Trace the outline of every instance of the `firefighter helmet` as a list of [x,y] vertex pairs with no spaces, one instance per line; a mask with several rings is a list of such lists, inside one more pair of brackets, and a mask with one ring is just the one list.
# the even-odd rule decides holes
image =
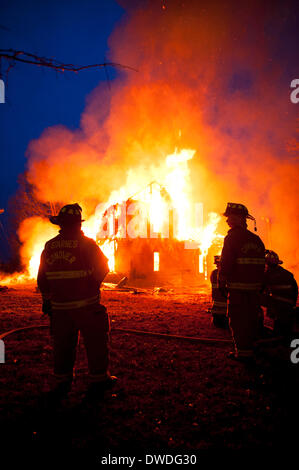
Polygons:
[[222,214],[225,216],[233,215],[237,215],[241,216],[254,220],[254,218],[250,215],[246,206],[242,204],[238,203],[234,203],[228,202],[227,205],[225,212]]
[[271,250],[266,250],[265,259],[265,261],[267,265],[271,264],[274,265],[283,264],[283,261],[280,260],[278,254]]
[[70,225],[83,222],[84,221],[81,217],[82,208],[81,208],[79,204],[75,203],[76,204],[69,204],[62,207],[57,216],[51,216],[49,220],[54,224],[57,225]]
[[214,258],[214,264],[216,264],[220,263],[221,256],[219,255],[215,255]]
[[249,214],[247,207],[245,205],[238,203],[234,203],[228,202],[227,205],[225,212],[221,215],[226,216],[235,215],[249,219],[254,221],[254,230],[257,231],[256,224],[256,220],[253,216]]

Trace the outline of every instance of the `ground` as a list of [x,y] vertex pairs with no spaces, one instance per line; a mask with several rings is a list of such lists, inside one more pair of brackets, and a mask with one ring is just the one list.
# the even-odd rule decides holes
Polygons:
[[[215,456],[215,451],[231,451],[234,455],[245,450],[286,453],[292,451],[295,439],[292,424],[296,420],[299,365],[291,364],[288,351],[277,346],[263,349],[255,367],[250,368],[226,358],[232,346],[230,332],[214,328],[207,310],[210,306],[210,296],[207,287],[155,292],[146,288],[141,293],[109,290],[102,290],[102,303],[107,306],[111,320],[111,373],[119,378],[113,391],[107,392],[104,401],[94,404],[85,403],[82,399],[87,385],[87,365],[83,343],[79,343],[74,385],[68,401],[55,410],[45,407],[43,397],[52,386],[51,371],[52,347],[48,328],[24,331],[5,338],[6,363],[0,365],[0,383],[2,390],[0,400],[1,425],[3,449],[12,445],[15,450],[24,445],[32,454],[42,450],[47,454],[62,449],[66,452],[87,451],[90,456],[113,455],[132,455],[137,452],[147,454],[153,451],[199,453]],[[24,326],[48,324],[48,318],[41,316],[41,299],[33,284],[12,287],[0,293],[1,308],[0,333]],[[228,340],[222,343],[202,343],[125,333],[121,329],[149,331],[173,335],[200,337]]]

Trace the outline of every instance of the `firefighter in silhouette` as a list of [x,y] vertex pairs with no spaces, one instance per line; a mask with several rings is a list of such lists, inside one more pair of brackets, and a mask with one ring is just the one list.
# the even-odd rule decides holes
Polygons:
[[52,223],[60,226],[59,234],[47,242],[42,253],[37,281],[43,300],[43,312],[51,317],[51,326],[54,354],[54,375],[56,379],[56,386],[52,393],[58,398],[62,398],[67,395],[71,388],[78,336],[79,330],[83,338],[87,354],[90,380],[88,395],[95,397],[111,385],[116,378],[111,377],[108,369],[109,355],[108,341],[109,337],[109,318],[105,307],[100,304],[100,287],[101,283],[108,272],[108,264],[106,258],[94,240],[86,237],[81,230],[81,207],[77,204],[70,204],[63,207],[57,216],[49,217]]
[[214,256],[214,264],[216,265],[216,269],[213,270],[211,274],[210,279],[212,290],[212,303],[213,301],[211,312],[214,325],[218,327],[227,328],[228,326],[227,311],[227,296],[223,294],[223,292],[219,290],[218,283],[218,276],[220,261],[220,256]]
[[223,294],[228,293],[228,313],[230,326],[232,333],[235,347],[235,351],[230,353],[229,357],[246,362],[250,362],[254,360],[254,344],[258,334],[260,313],[261,309],[260,304],[261,300],[260,295],[263,281],[265,261],[265,249],[262,240],[256,235],[247,229],[246,219],[256,220],[248,213],[247,209],[243,204],[233,203],[228,203],[224,214],[227,218],[227,223],[230,228],[225,238],[221,256],[218,280],[218,285]]
[[280,266],[283,262],[279,258],[277,254],[273,251],[267,249],[265,258],[266,264],[266,268],[264,278],[264,295],[263,297],[267,312],[267,316],[274,320],[274,335],[283,336],[287,341],[291,336],[295,318],[295,312],[294,308],[296,305],[298,294],[298,287],[295,279],[292,273]]

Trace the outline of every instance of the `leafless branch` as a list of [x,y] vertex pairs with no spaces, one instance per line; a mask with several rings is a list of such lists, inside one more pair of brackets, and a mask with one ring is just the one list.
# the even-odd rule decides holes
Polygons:
[[77,72],[88,69],[94,68],[109,67],[107,66],[115,67],[132,70],[137,72],[137,70],[132,67],[124,65],[119,63],[113,62],[108,62],[79,66],[81,65],[67,64],[63,63],[51,58],[41,57],[37,55],[23,51],[19,51],[12,49],[0,49],[0,60],[3,58],[9,61],[10,67],[16,62],[20,62],[40,66],[47,67],[55,70],[61,72],[69,71],[72,72]]

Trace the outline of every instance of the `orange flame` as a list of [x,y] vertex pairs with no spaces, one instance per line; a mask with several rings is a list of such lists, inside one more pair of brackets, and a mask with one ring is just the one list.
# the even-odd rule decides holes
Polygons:
[[[193,202],[191,196],[191,181],[188,161],[193,158],[195,151],[184,149],[167,156],[163,163],[156,167],[152,167],[149,172],[147,168],[138,168],[135,177],[133,170],[129,170],[126,183],[118,192],[114,191],[106,203],[85,221],[82,227],[83,232],[88,236],[96,240],[104,210],[114,201],[121,203],[121,198],[133,192],[136,188],[136,181],[143,185],[149,184],[153,175],[162,185],[157,184],[141,189],[136,197],[147,209],[141,216],[150,221],[153,234],[165,237],[169,236],[169,231],[167,225],[169,221],[169,209],[172,208],[176,213],[174,235],[176,239],[194,241],[201,250],[203,260],[206,256],[209,248],[217,235],[216,231],[219,220],[217,214],[210,213],[206,225],[199,227],[191,225]],[[20,239],[24,243],[21,252],[23,262],[27,265],[28,278],[36,278],[42,250],[46,241],[57,234],[57,229],[46,220],[39,217],[33,217],[23,221],[19,229]],[[115,254],[117,239],[123,234],[119,232],[112,239],[108,239],[101,243],[101,248],[108,259],[110,272],[115,270]],[[165,190],[168,197],[166,201],[161,192],[161,186]],[[113,231],[113,219],[109,216],[110,231]],[[131,186],[131,181],[135,182]]]

